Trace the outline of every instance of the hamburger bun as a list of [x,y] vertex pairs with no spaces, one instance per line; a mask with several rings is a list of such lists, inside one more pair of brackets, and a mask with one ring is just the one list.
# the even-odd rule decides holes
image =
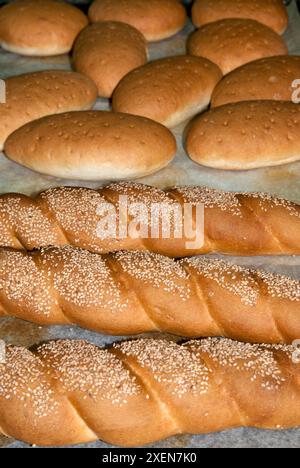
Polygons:
[[97,98],[97,90],[95,84],[87,77],[81,74],[74,72],[55,70],[57,71],[44,71],[20,75],[15,77],[5,79],[6,89],[6,103],[0,103],[0,150],[2,150],[5,141],[10,134],[25,124],[31,121],[47,115],[78,110],[87,110],[92,108]]
[[86,180],[115,180],[141,177],[155,172],[168,165],[175,155],[176,151],[176,140],[170,131],[156,122],[139,117],[103,111],[91,111],[89,112],[74,112],[45,117],[27,124],[12,134],[7,140],[5,146],[5,154],[12,160],[26,167],[47,175],[63,178]]
[[50,56],[68,53],[72,48],[74,42],[78,34],[88,23],[88,19],[78,8],[66,3],[54,0],[18,0],[5,6],[0,9],[0,44],[2,48],[8,51],[27,56]]
[[192,9],[192,18],[193,22],[197,27],[226,18],[243,18],[256,20],[272,29],[279,34],[281,34],[286,30],[288,23],[288,16],[286,8],[284,5],[283,0],[204,0],[195,0]]
[[95,0],[92,4],[89,10],[89,17],[91,22],[114,21],[120,21],[131,25],[140,31],[148,41],[158,41],[173,36],[184,27],[186,20],[186,10],[179,0]]
[[246,101],[238,103],[229,104],[213,109],[194,120],[187,131],[186,144],[186,150],[192,160],[202,165],[218,169],[233,170],[245,170],[271,166],[275,166],[293,162],[300,160],[300,106],[287,101]]
[[191,118],[208,107],[214,87],[222,77],[220,69],[214,64],[205,58],[184,56],[178,56],[158,60],[150,63],[133,71],[123,78],[113,94],[113,110],[147,117],[163,124],[168,127],[173,127]]
[[296,80],[300,78],[300,56],[277,56],[258,60],[245,65],[233,71],[225,77],[221,81],[216,87],[213,94],[211,106],[215,107],[235,102],[254,100],[280,100],[291,101],[294,89],[291,84]]
[[75,44],[73,56],[73,60],[74,68],[88,76],[94,81],[98,89],[98,95],[101,97],[110,98],[115,88],[121,79],[132,70],[146,63],[147,61],[147,45],[144,37],[140,32],[128,24],[117,22],[103,22],[90,25],[81,32]]
[[211,23],[202,27],[190,36],[187,47],[188,53],[192,55],[206,57],[218,65],[224,74],[228,73],[244,64],[261,58],[279,55],[284,55],[288,53],[287,47],[283,39],[276,33],[266,26],[254,20],[242,19],[226,19]]

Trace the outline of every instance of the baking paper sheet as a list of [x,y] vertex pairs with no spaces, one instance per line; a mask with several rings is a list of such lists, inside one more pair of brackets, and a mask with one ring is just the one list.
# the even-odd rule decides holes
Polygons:
[[[185,153],[181,143],[184,126],[180,126],[174,130],[178,143],[178,151],[175,161],[167,168],[152,176],[141,179],[138,181],[164,188],[174,185],[204,185],[227,190],[256,191],[265,191],[282,196],[300,203],[300,163],[274,168],[239,173],[220,171],[204,168],[190,161]],[[171,447],[180,448],[184,447],[197,448],[257,448],[261,447],[272,448],[300,448],[300,429],[280,432],[255,430],[246,428],[227,431],[217,434],[198,436],[180,435],[152,445],[150,447],[167,448]],[[42,327],[12,318],[0,319],[0,339],[16,345],[30,346],[49,339],[64,338],[85,339],[101,346],[106,345],[123,338],[110,337],[73,327]],[[0,193],[19,191],[26,194],[32,194],[50,187],[62,185],[80,185],[95,188],[102,183],[83,183],[79,181],[62,180],[39,175],[23,168],[9,161],[0,152]],[[64,56],[44,59],[34,58],[26,58],[0,51],[0,78],[36,70],[53,69],[70,69],[70,57]],[[270,271],[288,275],[300,279],[300,257],[269,257],[247,258],[239,257],[230,259],[241,265],[260,267]],[[183,32],[168,40],[150,46],[150,59],[185,53],[186,36],[194,29],[189,22]],[[290,53],[300,55],[300,20],[295,1],[289,6],[290,25],[285,37],[288,44]],[[0,436],[0,446],[16,448],[29,447],[25,444],[10,440]],[[96,109],[109,109],[109,100],[97,100]],[[90,444],[86,444],[82,447],[110,447],[100,441]]]

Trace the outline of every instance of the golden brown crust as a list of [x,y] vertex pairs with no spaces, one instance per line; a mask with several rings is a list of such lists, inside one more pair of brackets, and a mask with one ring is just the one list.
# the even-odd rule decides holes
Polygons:
[[7,137],[17,129],[29,122],[47,115],[60,113],[69,111],[86,110],[92,108],[97,98],[97,89],[93,82],[87,77],[81,74],[74,72],[54,70],[56,71],[45,71],[30,73],[8,78],[5,80],[6,88],[6,103],[0,103],[0,150],[2,150]]
[[97,85],[99,96],[110,98],[119,81],[132,70],[147,63],[147,47],[146,42],[142,34],[137,30],[131,26],[124,23],[110,21],[94,24],[89,26],[83,30],[76,41],[73,56],[73,63],[76,70],[90,77]]
[[102,111],[88,111],[84,112],[73,112],[50,116],[31,122],[14,132],[6,141],[4,151],[9,158],[24,166],[42,173],[62,178],[89,180],[110,180],[142,177],[155,172],[168,165],[175,155],[176,151],[176,141],[172,133],[160,124],[145,118],[124,114]]
[[300,75],[300,56],[286,56],[271,57],[258,60],[245,65],[233,71],[222,79],[215,88],[212,98],[211,106],[216,107],[230,103],[251,100],[274,100],[291,101],[295,89],[292,85],[294,81],[299,79]]
[[278,101],[244,101],[215,108],[194,120],[190,126],[186,139],[186,150],[192,160],[205,166],[228,170],[246,170],[269,166],[276,166],[300,160],[300,143],[299,139],[300,125],[300,107],[292,102]]
[[1,8],[0,13],[0,45],[6,50],[24,55],[39,56],[47,56],[63,54],[70,51],[77,36],[82,29],[88,24],[88,20],[84,14],[77,8],[69,4],[52,0],[19,0]]
[[124,446],[144,445],[175,434],[190,433],[207,433],[242,426],[276,430],[297,427],[300,423],[300,367],[294,359],[295,347],[275,345],[253,345],[215,338],[178,344],[165,340],[143,339],[116,344],[109,349],[102,349],[83,341],[60,340],[43,344],[35,352],[10,346],[6,347],[6,362],[0,365],[0,408],[1,432],[12,437],[37,445],[68,445],[101,439],[110,444]]
[[89,17],[91,22],[112,21],[119,21],[130,24],[141,32],[148,41],[158,41],[172,36],[178,32],[184,27],[186,20],[186,11],[182,4],[177,0],[95,0],[92,4],[89,10]]
[[244,18],[256,20],[266,25],[281,35],[285,31],[288,25],[288,16],[286,8],[282,0],[266,0],[263,2],[259,0],[195,0],[192,10],[192,19],[195,25],[199,26],[226,18]]
[[[222,252],[226,254],[241,255],[257,255],[300,254],[300,206],[266,194],[239,194],[220,191],[202,187],[180,187],[165,192],[156,188],[133,183],[115,183],[96,191],[84,188],[61,187],[47,190],[34,199],[22,195],[8,194],[0,196],[0,245],[17,249],[31,249],[53,245],[59,246],[68,244],[100,253],[116,252],[122,250],[148,250],[173,257],[191,256],[202,253]],[[192,249],[187,246],[187,241],[192,241],[184,236],[180,238],[163,239],[160,234],[157,239],[150,238],[146,239],[142,232],[134,238],[119,236],[119,222],[117,222],[117,238],[102,238],[97,235],[97,227],[102,218],[100,214],[102,205],[107,206],[107,202],[112,203],[118,213],[120,196],[125,197],[129,203],[143,203],[147,208],[147,218],[150,224],[152,203],[158,203],[173,207],[174,200],[182,206],[186,203],[194,205],[205,204],[204,243],[202,247]],[[133,219],[129,216],[128,222]]]
[[244,19],[225,19],[205,25],[191,35],[188,41],[187,47],[188,53],[192,55],[205,57],[218,65],[224,74],[228,73],[244,64],[261,58],[287,54],[288,50],[287,46],[283,39],[276,33],[266,26],[254,20]]
[[246,269],[223,261],[197,257],[176,261],[164,256],[147,252],[120,252],[114,255],[103,256],[68,246],[44,249],[30,253],[4,249],[0,250],[0,316],[12,316],[43,325],[73,324],[107,334],[120,336],[159,331],[188,337],[223,336],[238,340],[259,343],[291,343],[300,336],[300,281],[263,271]]
[[150,118],[169,127],[174,127],[204,110],[209,104],[214,87],[222,77],[220,69],[210,61],[199,57],[178,56],[154,61],[133,71],[123,78],[115,91],[113,98],[113,107],[114,111],[130,113]]

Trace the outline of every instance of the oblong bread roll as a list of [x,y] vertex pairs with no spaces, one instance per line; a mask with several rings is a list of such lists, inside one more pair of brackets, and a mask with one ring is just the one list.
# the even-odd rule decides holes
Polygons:
[[243,102],[225,105],[211,110],[195,119],[191,124],[186,137],[186,150],[192,160],[202,165],[214,168],[229,170],[245,170],[271,166],[275,166],[293,162],[300,160],[300,106],[287,101],[247,101]]
[[170,131],[161,125],[148,119],[129,115],[103,111],[74,112],[45,117],[27,124],[12,134],[7,140],[5,146],[5,153],[12,160],[24,166],[44,174],[62,178],[89,180],[111,180],[140,177],[155,172],[164,167],[172,160],[176,152],[176,140]]
[[226,19],[205,25],[191,35],[188,41],[187,48],[188,53],[192,55],[205,57],[218,65],[224,74],[226,74],[248,62],[262,58],[287,54],[288,50],[283,38],[266,26],[254,20],[242,19]]
[[0,44],[2,48],[8,51],[23,55],[36,56],[49,56],[67,53],[70,51],[76,38],[79,33],[88,23],[88,19],[78,8],[66,3],[54,0],[20,0],[4,6],[0,10]]
[[95,0],[92,4],[89,10],[89,17],[91,22],[112,21],[120,21],[132,25],[142,33],[148,41],[158,41],[173,36],[184,27],[186,20],[186,11],[183,5],[177,0]]
[[291,101],[295,90],[293,86],[293,82],[300,79],[300,56],[286,56],[271,57],[255,61],[245,65],[233,71],[222,79],[215,88],[212,98],[211,106],[214,107],[230,103],[251,100],[280,100]]
[[244,18],[256,20],[266,25],[281,35],[285,31],[288,25],[288,16],[286,8],[282,0],[199,0],[195,0],[192,9],[192,19],[194,24],[198,27],[208,23],[228,18]]
[[173,127],[181,123],[207,108],[209,104],[214,87],[222,77],[220,69],[214,64],[205,58],[184,56],[178,56],[158,60],[150,63],[133,71],[122,79],[113,96],[113,110],[147,117],[159,122],[168,127]]
[[132,70],[147,63],[147,44],[144,37],[138,30],[127,24],[119,22],[103,22],[91,25],[84,29],[80,34],[75,44],[73,56],[73,60],[74,68],[88,76],[94,81],[98,89],[98,96],[103,97],[110,98],[115,88],[121,79]]
[[4,143],[8,136],[18,128],[31,121],[47,115],[78,110],[87,110],[92,108],[97,98],[97,89],[94,83],[87,77],[79,73],[73,72],[55,70],[57,71],[44,71],[20,75],[15,77],[10,77],[5,80],[6,93],[6,103],[0,103],[0,150],[3,149]]

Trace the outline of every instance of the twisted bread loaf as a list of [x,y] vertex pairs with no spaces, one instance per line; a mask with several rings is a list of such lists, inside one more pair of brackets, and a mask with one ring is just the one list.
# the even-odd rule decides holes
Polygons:
[[[39,247],[70,244],[96,252],[103,253],[121,250],[148,250],[174,257],[190,256],[201,253],[216,252],[243,255],[286,254],[300,254],[300,206],[265,194],[234,194],[201,187],[189,187],[175,188],[169,191],[162,191],[156,188],[132,183],[123,183],[110,185],[96,191],[84,188],[72,188],[64,187],[47,190],[34,199],[19,194],[7,194],[0,197],[0,246],[31,250]],[[97,233],[97,227],[101,219],[100,210],[110,202],[118,211],[120,196],[126,196],[129,203],[144,203],[147,213],[143,222],[147,227],[148,233],[153,204],[162,204],[171,210],[176,206],[205,204],[204,246],[192,249],[186,245],[189,240],[184,234],[179,238],[164,239],[161,234],[156,238],[145,238],[143,230],[134,237],[101,238]],[[118,217],[117,222],[117,233],[120,226]],[[196,212],[192,213],[195,225]]]
[[0,253],[0,316],[10,315],[42,324],[77,324],[83,327],[114,335],[129,335],[154,331],[162,331],[184,336],[225,336],[243,341],[277,343],[289,343],[300,337],[300,282],[286,277],[261,271],[250,270],[218,260],[203,258],[194,258],[177,261],[156,254],[141,252],[122,252],[108,256],[102,256],[68,247],[51,248],[28,254],[22,252],[2,249]]
[[208,339],[179,344],[165,340],[141,340],[119,343],[108,349],[102,350],[86,342],[65,340],[44,344],[33,352],[23,348],[7,346],[5,363],[0,365],[0,432],[12,437],[40,445],[60,445],[81,443],[101,439],[109,443],[124,446],[137,446],[180,433],[206,433],[241,426],[251,426],[267,429],[282,429],[300,426],[300,368],[297,351],[291,346],[252,345],[235,342],[225,339]]

